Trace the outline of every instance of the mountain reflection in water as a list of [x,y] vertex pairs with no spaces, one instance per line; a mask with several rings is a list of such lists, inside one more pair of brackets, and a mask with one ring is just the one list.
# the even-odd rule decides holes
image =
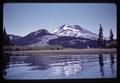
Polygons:
[[[115,78],[116,76],[116,54],[91,54],[73,55],[46,55],[38,54],[22,55],[18,55],[6,54],[4,55],[9,56],[9,59],[6,60],[7,64],[4,66],[6,66],[4,69],[4,78],[7,79],[73,79],[90,78]],[[26,73],[25,75],[23,74]]]

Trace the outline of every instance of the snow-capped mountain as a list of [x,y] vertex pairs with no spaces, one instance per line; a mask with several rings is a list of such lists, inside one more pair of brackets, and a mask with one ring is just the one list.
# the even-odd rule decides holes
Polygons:
[[19,37],[18,39],[12,38],[12,36],[10,36],[11,38],[12,43],[16,45],[21,45],[36,46],[54,45],[60,45],[64,47],[68,47],[72,48],[70,47],[77,48],[87,48],[88,46],[90,47],[94,47],[94,48],[98,47],[98,43],[97,38],[98,40],[98,34],[93,33],[83,28],[78,25],[63,25],[51,33],[48,31],[44,29],[42,29],[32,32],[27,35],[23,37]]
[[11,40],[16,40],[22,38],[22,36],[14,35],[13,34],[9,34],[10,41]]
[[48,31],[44,29],[42,29],[32,32],[25,36],[21,38],[16,41],[12,41],[16,44],[19,45],[47,45],[47,40],[48,42],[50,38],[51,39],[57,38],[57,36],[48,32]]
[[98,35],[89,31],[85,29],[84,29],[78,25],[72,25],[74,26],[70,25],[64,24],[66,25],[63,25],[59,28],[53,31],[53,33],[59,36],[68,36],[75,37],[86,38],[90,39],[95,40],[98,38]]

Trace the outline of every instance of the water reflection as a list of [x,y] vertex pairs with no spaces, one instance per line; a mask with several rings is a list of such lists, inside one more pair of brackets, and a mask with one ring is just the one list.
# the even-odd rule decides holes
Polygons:
[[104,59],[103,61],[103,55],[101,54],[99,54],[99,62],[101,75],[104,76],[104,67],[103,69],[104,65],[104,61],[103,63]]
[[34,70],[45,70],[51,67],[49,64],[49,59],[48,58],[43,56],[39,56],[35,57],[36,56],[30,56],[27,61],[27,63],[30,63],[30,66],[37,66],[31,69]]
[[11,54],[6,54],[8,55],[4,54],[3,55],[3,61],[2,59],[3,63],[2,66],[3,64],[3,75],[6,75],[6,70],[4,69],[6,69],[9,62],[10,62],[10,58]]
[[[71,77],[71,78],[78,75],[79,76],[78,79],[80,76],[87,77],[91,77],[92,73],[94,76],[94,74],[100,76],[98,75],[102,76],[102,78],[106,76],[107,72],[110,74],[111,74],[112,71],[113,76],[114,76],[116,72],[115,71],[115,62],[116,58],[114,54],[104,55],[106,54],[97,54],[93,55],[88,54],[84,55],[45,55],[39,54],[21,55],[14,55],[6,54],[7,57],[6,57],[4,61],[8,62],[6,67],[4,68],[6,69],[11,68],[15,69],[20,69],[20,67],[24,68],[25,67],[29,67],[29,69],[28,70],[24,70],[24,69],[20,71],[21,70],[15,70],[19,72],[23,72],[23,71],[27,73],[29,71],[31,74],[29,75],[35,74],[32,76],[41,74],[41,76],[44,74],[47,76],[51,78],[53,78],[50,76],[65,77]],[[14,73],[12,70],[11,72],[13,72],[13,76],[12,74],[9,76],[7,77],[16,76],[20,77],[19,76],[19,73],[18,75],[14,75]],[[34,71],[40,72],[38,73],[31,73]],[[93,73],[94,71],[98,73]],[[3,74],[6,75],[6,72]],[[107,69],[107,71],[106,72],[106,67]],[[106,66],[107,63],[107,67]],[[8,71],[10,72],[10,70]],[[42,72],[42,74],[40,73]],[[111,67],[111,70],[110,69]]]
[[[34,67],[30,70],[44,70],[50,68],[49,61],[47,57],[36,55],[35,56],[31,54],[31,55],[28,56],[24,55],[19,56],[21,55],[18,56],[18,55],[11,56],[11,63],[10,64],[22,64],[26,63],[27,65],[25,66],[30,66]],[[21,66],[23,65],[19,65],[17,66]],[[17,65],[15,65],[15,66],[16,66]]]
[[80,56],[77,55],[77,57],[75,56],[68,55],[70,56],[66,55],[68,56],[64,55],[63,57],[63,55],[61,56],[57,55],[57,56],[50,57],[49,59],[49,63],[52,67],[54,72],[54,74],[65,76],[69,76],[78,73],[76,72],[80,72],[81,68],[81,61]]
[[[55,74],[56,73],[59,74],[60,74],[64,76],[69,76],[77,73],[81,71],[82,68],[81,63],[82,62],[78,61],[72,60],[73,58],[69,60],[65,59],[63,60],[65,61],[63,61],[57,65],[55,63],[51,64],[53,67],[58,67],[59,69],[60,70],[55,70]],[[58,72],[56,72],[56,71],[60,71]]]
[[[105,61],[107,57],[108,56],[104,56],[103,58],[103,54],[99,54],[99,63],[101,75],[103,78],[105,75],[105,69],[104,71],[105,68],[104,67]],[[114,54],[110,54],[108,58],[110,59],[107,61],[111,61],[109,63],[111,70],[111,75],[114,76],[115,74],[115,63],[114,58],[115,60],[115,55]]]
[[114,59],[114,55],[112,54],[110,54],[110,58],[111,66],[112,75],[114,75],[115,70],[114,69],[114,63],[115,63]]

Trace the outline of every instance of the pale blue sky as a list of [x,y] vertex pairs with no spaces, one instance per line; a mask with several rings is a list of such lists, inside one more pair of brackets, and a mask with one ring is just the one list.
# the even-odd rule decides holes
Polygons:
[[99,24],[102,24],[104,32],[102,33],[107,37],[109,37],[109,32],[110,28],[112,29],[115,37],[116,37],[117,21],[116,6],[115,4],[105,3],[83,3],[85,4],[81,3],[6,3],[5,5],[4,3],[4,7],[3,16],[4,14],[3,20],[3,24],[6,28],[6,31],[10,34],[14,34],[24,36],[31,32],[35,31],[42,28],[46,29],[51,32],[52,31],[58,28],[64,24],[77,25],[79,25],[84,28],[98,34],[99,26]]

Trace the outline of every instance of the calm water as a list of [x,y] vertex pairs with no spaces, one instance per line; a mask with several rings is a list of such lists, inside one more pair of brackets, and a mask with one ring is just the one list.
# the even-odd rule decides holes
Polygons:
[[40,54],[22,55],[18,55],[5,54],[7,57],[4,58],[7,62],[4,68],[4,70],[3,75],[4,79],[75,79],[100,78],[116,78],[116,54],[89,54],[71,55],[44,55]]

